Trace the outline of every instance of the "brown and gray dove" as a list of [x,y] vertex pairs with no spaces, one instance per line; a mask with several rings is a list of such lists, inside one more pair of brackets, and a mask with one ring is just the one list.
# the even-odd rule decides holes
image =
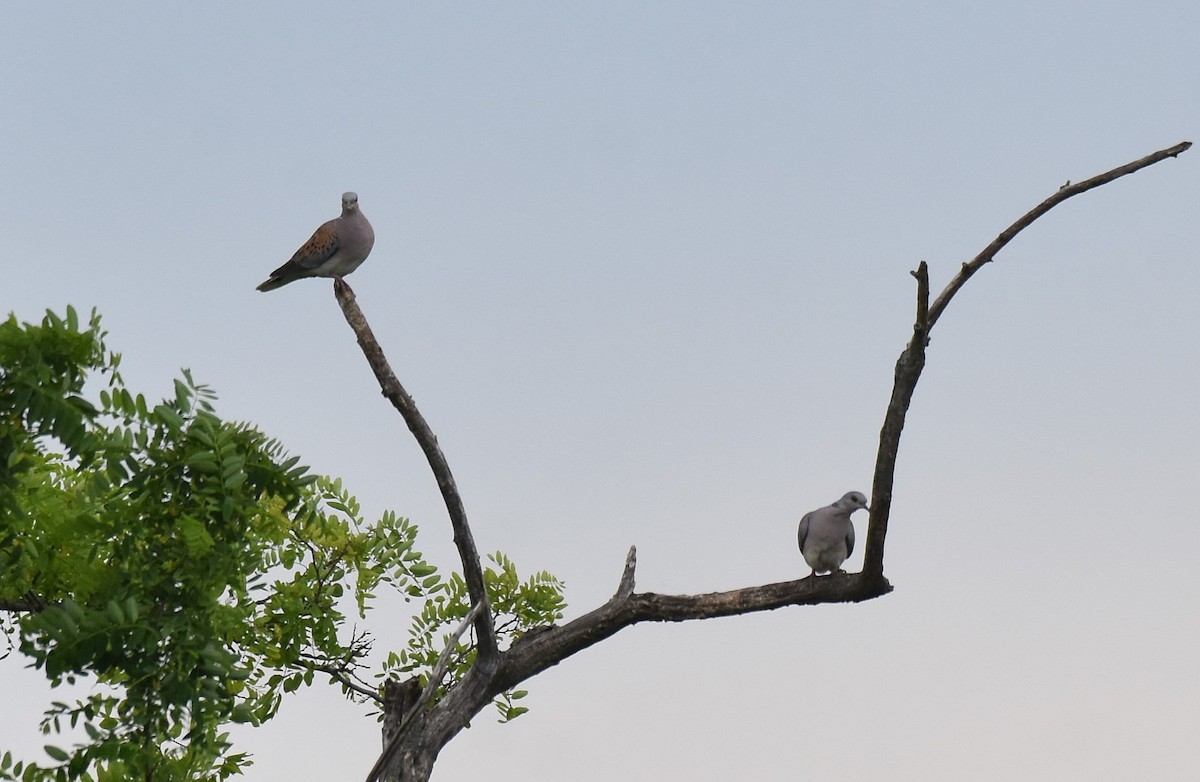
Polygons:
[[357,269],[371,252],[374,241],[374,233],[371,225],[359,208],[357,193],[347,192],[342,195],[342,215],[323,224],[301,248],[287,262],[271,273],[270,277],[256,288],[266,293],[298,279],[309,277],[327,277],[342,278]]

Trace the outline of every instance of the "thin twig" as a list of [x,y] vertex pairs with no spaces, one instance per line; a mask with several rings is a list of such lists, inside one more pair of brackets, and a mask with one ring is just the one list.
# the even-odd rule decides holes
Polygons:
[[425,455],[437,482],[448,512],[469,595],[473,605],[483,604],[482,610],[476,614],[476,642],[479,657],[484,660],[494,658],[498,651],[493,618],[487,599],[482,567],[463,503],[447,461],[434,434],[412,399],[392,371],[349,286],[341,278],[334,278],[334,292],[339,305],[380,385],[383,394],[401,414]]
[[996,254],[1018,234],[1055,206],[1072,197],[1169,158],[1175,157],[1189,149],[1193,143],[1185,141],[1081,182],[1063,185],[1054,193],[1011,225],[969,262],[963,264],[961,269],[932,304],[929,319],[930,328],[937,322],[951,299],[970,277],[987,263],[993,260]]
[[330,664],[323,664],[305,660],[304,665],[309,668],[326,674],[348,689],[358,693],[377,703],[382,705],[383,700],[377,691],[359,684],[343,671]]

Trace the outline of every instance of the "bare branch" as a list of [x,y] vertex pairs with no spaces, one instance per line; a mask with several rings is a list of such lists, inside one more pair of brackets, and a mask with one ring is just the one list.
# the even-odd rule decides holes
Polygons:
[[1193,144],[1185,141],[1081,182],[1072,185],[1069,180],[1054,193],[1007,228],[974,258],[965,264],[933,303],[930,313],[930,328],[939,319],[951,299],[970,277],[987,263],[992,261],[997,253],[1023,230],[1055,206],[1072,197],[1169,158],[1173,158],[1188,150]]
[[917,311],[912,337],[896,363],[893,390],[881,429],[870,502],[870,516],[864,554],[863,572],[881,577],[883,572],[884,541],[889,517],[894,473],[900,439],[915,387],[925,363],[925,354],[928,343],[928,308],[929,286],[927,265],[923,260],[912,274],[917,280]]
[[302,651],[296,664],[306,669],[325,673],[348,690],[363,696],[379,705],[384,705],[384,700],[376,688],[371,687],[354,672],[363,667],[359,661],[370,653],[373,644],[368,634],[354,631],[349,645],[339,657]]
[[[866,601],[887,594],[893,589],[885,578],[865,573],[849,574],[840,573],[699,595],[668,595],[653,593],[626,593],[620,587],[614,596],[602,606],[564,625],[524,636],[502,655],[499,668],[488,693],[495,695],[634,624],[645,622],[678,622],[739,615],[771,610],[792,605],[809,605]],[[632,549],[621,584],[632,574]]]
[[301,664],[305,667],[328,675],[344,687],[361,695],[379,704],[384,703],[377,690],[369,688],[357,682],[343,670],[331,664],[321,663],[306,659]]
[[402,416],[424,453],[437,482],[449,515],[469,594],[473,605],[483,605],[475,619],[478,654],[485,659],[495,656],[497,652],[493,615],[488,604],[481,562],[455,481],[435,436],[410,396],[393,373],[374,335],[356,302],[354,293],[342,279],[336,278],[334,282],[335,297],[381,387],[382,392]]
[[1183,142],[1076,184],[1066,183],[1053,194],[1010,226],[961,269],[932,304],[928,305],[929,287],[927,266],[923,260],[913,275],[918,281],[917,317],[913,337],[897,361],[893,390],[881,431],[872,491],[870,517],[864,553],[864,572],[882,576],[884,545],[890,513],[895,466],[901,433],[912,396],[925,363],[925,353],[930,331],[959,289],[1019,233],[1055,206],[1069,198],[1166,159],[1175,157],[1191,147],[1191,142]]

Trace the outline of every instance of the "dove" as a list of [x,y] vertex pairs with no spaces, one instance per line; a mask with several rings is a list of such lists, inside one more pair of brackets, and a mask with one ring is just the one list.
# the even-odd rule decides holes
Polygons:
[[859,509],[869,510],[866,497],[861,492],[851,491],[831,505],[809,512],[801,520],[798,531],[799,548],[806,562],[812,569],[812,577],[819,572],[842,572],[840,566],[851,555],[854,545],[854,528],[850,518],[852,513]]
[[270,277],[256,288],[260,291],[267,292],[304,277],[330,277],[341,278],[357,269],[370,253],[374,242],[374,232],[367,218],[360,210],[357,193],[347,192],[342,195],[342,215],[325,223],[317,229],[309,240],[284,264],[271,273]]

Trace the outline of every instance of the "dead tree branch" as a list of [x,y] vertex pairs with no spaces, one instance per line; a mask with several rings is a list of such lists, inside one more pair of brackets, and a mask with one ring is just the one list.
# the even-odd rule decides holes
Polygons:
[[481,568],[462,503],[434,435],[390,369],[349,288],[340,279],[335,282],[336,297],[387,397],[399,411],[425,452],[446,501],[473,605],[480,610],[475,626],[480,648],[474,664],[461,680],[429,709],[418,705],[405,714],[404,722],[370,778],[427,780],[440,749],[497,695],[631,625],[646,622],[677,622],[744,614],[788,606],[865,601],[887,594],[893,588],[883,574],[884,549],[899,442],[915,388],[925,364],[929,333],[956,292],[1024,228],[1066,199],[1186,151],[1192,144],[1185,142],[1074,185],[1067,184],[1008,228],[961,269],[931,305],[928,266],[923,260],[913,274],[917,282],[916,313],[912,337],[897,361],[893,388],[882,427],[875,469],[863,572],[856,574],[836,574],[698,595],[669,595],[635,592],[636,549],[631,548],[614,595],[606,603],[564,625],[534,629],[503,652],[496,647],[492,615],[486,604]]
[[1018,234],[1055,206],[1072,197],[1187,151],[1192,142],[1183,142],[1075,184],[1066,184],[1011,225],[969,262],[965,263],[933,303],[929,304],[929,285],[927,265],[923,260],[913,275],[918,281],[917,314],[913,336],[897,362],[893,390],[882,427],[871,496],[871,508],[864,554],[864,573],[883,574],[884,544],[890,512],[895,466],[901,433],[912,396],[925,363],[925,353],[930,331],[959,289]]
[[1069,182],[1027,213],[998,235],[994,240],[969,262],[963,264],[961,269],[932,304],[929,316],[930,327],[937,322],[952,298],[971,276],[986,264],[992,261],[997,253],[1022,231],[1055,206],[1072,197],[1167,159],[1175,157],[1191,148],[1192,143],[1185,141],[1166,149],[1155,152],[1142,158],[1075,184]]
[[393,373],[380,346],[356,302],[354,293],[342,279],[336,278],[334,284],[335,295],[339,305],[380,385],[383,394],[402,416],[424,453],[437,482],[447,509],[472,605],[483,605],[475,620],[478,654],[484,661],[497,653],[493,616],[488,603],[481,563],[462,500],[447,461],[434,434],[410,396]]
[[502,654],[493,686],[493,697],[582,650],[599,642],[632,625],[647,622],[678,622],[741,615],[796,605],[861,602],[887,594],[892,588],[885,578],[868,574],[837,574],[696,595],[672,595],[633,592],[636,551],[631,548],[617,591],[604,605],[562,626],[527,635]]

